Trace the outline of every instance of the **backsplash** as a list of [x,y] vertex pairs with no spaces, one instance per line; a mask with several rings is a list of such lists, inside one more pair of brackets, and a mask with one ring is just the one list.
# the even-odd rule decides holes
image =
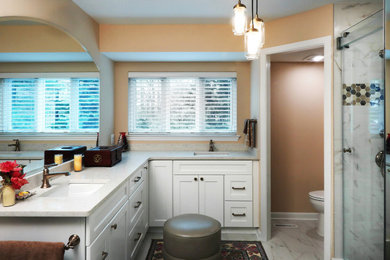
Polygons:
[[[130,146],[130,151],[208,151],[209,147],[209,143],[195,143],[197,144],[191,143],[131,143],[131,140],[129,144]],[[238,143],[220,143],[216,142],[215,145],[217,151],[248,151],[248,147],[244,144]]]
[[[39,142],[23,141],[21,138],[20,143],[21,152],[22,151],[42,151],[56,147],[60,146],[69,145],[86,145],[88,149],[95,146],[95,141],[81,142],[80,141],[76,142],[64,142],[60,143],[56,142],[46,142],[48,143]],[[7,141],[4,141],[0,142],[0,151],[13,151],[15,147],[8,147],[8,143],[9,144],[15,143],[13,141],[5,142]]]

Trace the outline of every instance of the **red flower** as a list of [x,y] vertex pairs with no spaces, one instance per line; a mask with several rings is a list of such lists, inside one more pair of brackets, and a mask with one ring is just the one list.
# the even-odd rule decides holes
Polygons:
[[8,173],[12,171],[16,171],[14,170],[19,168],[16,167],[20,166],[15,162],[17,161],[11,162],[13,161],[7,161],[5,162],[0,164],[0,171],[3,172]]
[[28,183],[29,182],[25,179],[24,178],[25,175],[22,175],[18,177],[12,177],[11,180],[12,187],[16,190],[20,189],[22,186]]

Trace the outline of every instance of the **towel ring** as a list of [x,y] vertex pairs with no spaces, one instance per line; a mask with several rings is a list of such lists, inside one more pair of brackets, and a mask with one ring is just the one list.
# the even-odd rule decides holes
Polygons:
[[78,235],[74,234],[72,234],[69,238],[68,242],[65,246],[64,244],[64,248],[65,250],[74,249],[78,244],[79,246],[80,241],[80,237]]

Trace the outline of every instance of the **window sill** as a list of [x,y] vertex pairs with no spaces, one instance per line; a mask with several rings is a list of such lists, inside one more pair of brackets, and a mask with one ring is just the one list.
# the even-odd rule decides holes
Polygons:
[[128,140],[133,141],[207,141],[211,140],[216,141],[238,141],[241,136],[239,135],[164,135],[142,134],[128,134],[127,136]]
[[0,134],[0,141],[11,141],[14,139],[18,139],[22,141],[76,141],[91,141],[96,140],[96,134],[91,134],[69,133],[55,133],[51,134],[47,133],[4,133]]

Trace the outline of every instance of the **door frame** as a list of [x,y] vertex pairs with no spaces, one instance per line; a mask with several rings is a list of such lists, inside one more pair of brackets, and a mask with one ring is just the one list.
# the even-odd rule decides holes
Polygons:
[[264,49],[260,52],[260,116],[261,121],[260,126],[260,150],[261,194],[261,239],[266,241],[271,238],[271,139],[270,87],[271,75],[270,70],[271,66],[270,55],[280,53],[313,49],[318,48],[324,48],[324,260],[331,260],[333,245],[333,219],[332,215],[333,203],[333,124],[332,116],[333,112],[333,99],[332,62],[333,58],[332,43],[332,35],[323,37]]

